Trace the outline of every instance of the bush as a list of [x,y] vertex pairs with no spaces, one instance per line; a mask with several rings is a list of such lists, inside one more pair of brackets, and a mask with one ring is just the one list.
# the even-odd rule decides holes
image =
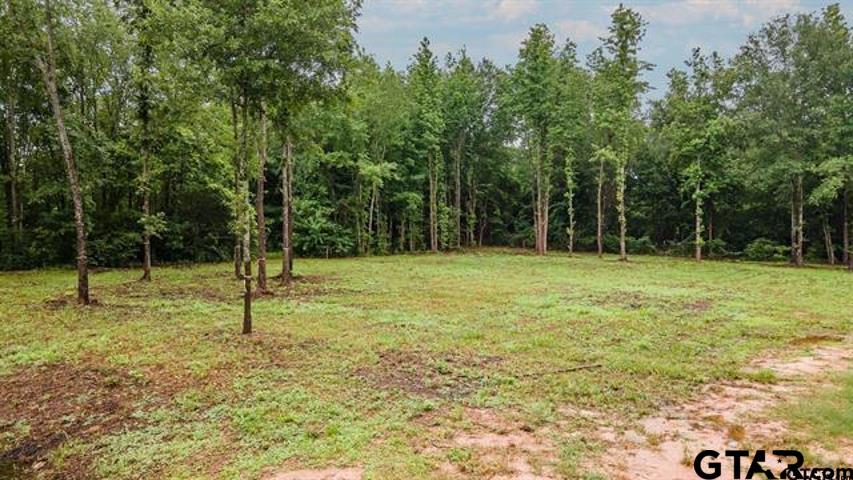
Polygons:
[[351,231],[330,219],[333,210],[312,200],[304,199],[297,199],[294,203],[294,249],[298,254],[308,256],[338,256],[351,255],[354,251],[355,242]]
[[744,251],[744,257],[749,260],[760,261],[783,261],[787,260],[790,254],[790,247],[778,244],[766,238],[758,238],[747,245]]
[[648,236],[644,236],[639,238],[631,237],[626,237],[626,248],[629,253],[636,254],[656,254],[656,246]]

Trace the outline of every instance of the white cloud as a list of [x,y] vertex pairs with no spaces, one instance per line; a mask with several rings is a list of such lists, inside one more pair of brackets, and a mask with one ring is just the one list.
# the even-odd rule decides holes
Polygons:
[[744,1],[730,0],[687,0],[683,1],[673,1],[657,4],[638,5],[636,8],[650,23],[674,26],[685,26],[695,24],[704,23],[710,20],[728,20],[749,27],[753,27],[773,16],[785,12],[793,12],[802,9],[799,0],[748,0]]
[[539,6],[538,0],[498,0],[492,6],[484,7],[492,9],[489,16],[492,18],[507,21],[511,21],[526,15],[534,13],[538,10]]
[[588,20],[561,20],[556,23],[556,31],[559,36],[565,38],[567,37],[575,42],[582,42],[595,40],[607,34],[607,29]]

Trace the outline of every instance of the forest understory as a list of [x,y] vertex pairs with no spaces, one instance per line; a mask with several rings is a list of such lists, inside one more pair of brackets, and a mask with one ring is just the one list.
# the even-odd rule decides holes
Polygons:
[[655,478],[655,472],[690,473],[693,458],[701,448],[796,448],[805,452],[808,466],[853,465],[853,386],[851,326],[853,319],[853,285],[844,269],[802,268],[747,262],[703,262],[639,255],[626,262],[584,254],[523,255],[521,250],[482,249],[456,254],[297,260],[294,281],[287,289],[271,279],[268,293],[254,299],[254,333],[241,336],[242,286],[228,263],[160,267],[151,282],[141,282],[135,269],[104,269],[91,275],[91,306],[76,304],[72,269],[0,273],[0,478],[184,478],[333,479],[457,478],[462,479]]

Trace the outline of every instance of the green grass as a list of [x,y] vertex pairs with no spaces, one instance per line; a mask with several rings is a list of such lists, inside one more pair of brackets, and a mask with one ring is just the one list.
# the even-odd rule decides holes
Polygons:
[[[461,406],[491,407],[503,416],[540,428],[567,424],[579,430],[589,426],[581,419],[564,417],[565,406],[593,409],[614,416],[636,418],[691,395],[708,382],[740,378],[773,382],[771,373],[745,374],[741,367],[767,349],[796,354],[792,340],[810,335],[848,335],[853,322],[853,276],[843,271],[820,268],[795,269],[757,264],[689,261],[669,258],[635,257],[627,265],[609,257],[550,255],[544,258],[509,251],[485,250],[473,253],[296,261],[297,274],[308,277],[287,293],[256,300],[253,336],[241,336],[240,286],[227,263],[155,269],[152,284],[138,283],[138,270],[112,270],[91,275],[92,295],[100,304],[86,309],[73,305],[74,271],[52,270],[0,274],[0,380],[37,369],[97,367],[113,377],[111,391],[130,392],[125,400],[132,423],[68,441],[52,453],[46,471],[83,458],[90,473],[105,478],[256,478],[275,467],[364,466],[366,478],[429,478],[441,462],[471,463],[470,451],[426,453],[417,446],[466,427]],[[564,433],[560,470],[575,473],[575,463],[590,447]],[[27,426],[19,422],[0,431],[0,449],[5,450],[27,435]],[[816,405],[801,416],[826,418],[829,430],[837,411]],[[565,369],[588,363],[601,367],[561,373]],[[2,426],[16,419],[0,418]]]

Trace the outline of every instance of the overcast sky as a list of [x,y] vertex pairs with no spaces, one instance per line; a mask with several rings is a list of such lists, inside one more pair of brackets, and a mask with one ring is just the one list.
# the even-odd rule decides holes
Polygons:
[[[405,68],[423,36],[429,37],[435,53],[442,59],[445,54],[465,46],[471,56],[478,59],[485,56],[502,65],[514,63],[520,43],[532,24],[546,23],[561,43],[568,37],[576,43],[584,56],[599,44],[599,37],[605,34],[609,21],[609,15],[619,1],[566,0],[366,0],[359,23],[359,43],[382,64],[390,62],[399,69]],[[817,10],[834,2],[817,0],[663,0],[626,1],[624,5],[637,9],[648,22],[647,33],[641,52],[641,58],[657,65],[655,70],[647,74],[647,79],[656,90],[649,93],[651,98],[659,97],[666,86],[666,72],[673,67],[682,67],[692,48],[698,46],[707,50],[716,50],[727,57],[735,53],[749,33],[755,31],[763,22],[780,13]],[[849,22],[853,17],[853,0],[841,0],[840,4]]]

